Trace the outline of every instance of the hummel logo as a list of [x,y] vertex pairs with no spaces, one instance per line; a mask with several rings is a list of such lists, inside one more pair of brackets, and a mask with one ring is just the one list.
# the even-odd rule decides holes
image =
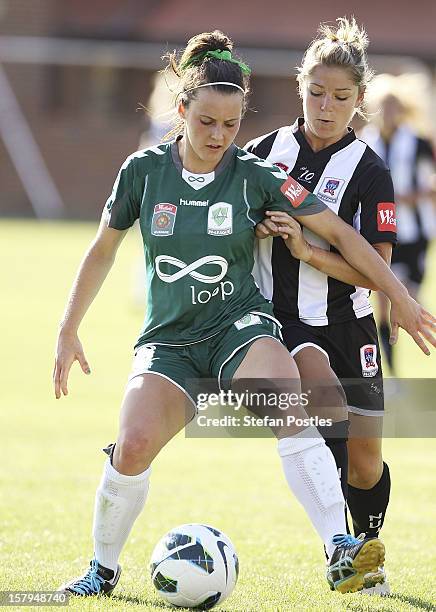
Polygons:
[[203,200],[189,200],[181,198],[180,199],[180,205],[187,206],[203,207],[207,207],[209,204],[209,200],[201,201]]

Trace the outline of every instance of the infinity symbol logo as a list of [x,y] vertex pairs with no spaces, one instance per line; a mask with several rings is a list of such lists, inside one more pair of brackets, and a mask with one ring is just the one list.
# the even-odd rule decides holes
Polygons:
[[[184,262],[174,257],[162,255],[155,258],[155,267],[157,275],[163,282],[172,283],[188,275],[198,281],[209,284],[220,282],[227,272],[228,267],[228,263],[226,259],[222,257],[214,255],[202,257],[188,265]],[[218,265],[221,269],[219,274],[212,276],[205,275],[195,271],[203,265]],[[180,270],[172,274],[164,273],[160,268],[161,263],[171,264]]]
[[188,176],[188,181],[192,183],[193,182],[199,182],[201,183],[205,181],[205,177],[201,176],[197,177],[195,177],[191,175]]

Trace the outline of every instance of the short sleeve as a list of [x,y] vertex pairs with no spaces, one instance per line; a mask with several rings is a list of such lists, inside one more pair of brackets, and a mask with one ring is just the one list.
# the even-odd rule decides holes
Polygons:
[[394,190],[391,176],[389,171],[385,168],[373,168],[363,181],[363,188],[360,194],[360,233],[369,243],[373,244],[385,242],[389,242],[393,244],[397,242],[396,212],[395,211]]
[[130,155],[121,167],[114,184],[112,192],[105,205],[103,214],[106,218],[108,227],[120,230],[127,229],[132,226],[136,219],[139,218],[141,197],[140,192],[140,180],[135,171],[135,157]]
[[282,179],[278,184],[273,186],[269,194],[270,200],[266,204],[265,209],[276,211],[278,210],[287,212],[291,216],[296,217],[316,214],[324,210],[328,207],[322,202],[312,193],[307,190],[297,181],[293,177],[289,176],[282,170],[285,180]]

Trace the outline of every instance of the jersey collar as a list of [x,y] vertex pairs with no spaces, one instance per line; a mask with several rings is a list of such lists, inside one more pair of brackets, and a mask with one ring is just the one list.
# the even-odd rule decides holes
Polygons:
[[226,169],[232,158],[236,149],[236,145],[233,143],[225,153],[213,172],[201,174],[193,173],[186,170],[183,166],[179,153],[177,143],[183,137],[180,134],[171,145],[171,153],[172,159],[183,180],[190,186],[196,190],[198,190],[208,185]]
[[356,138],[354,131],[351,127],[348,127],[348,133],[337,142],[317,152],[313,151],[300,128],[304,125],[304,117],[299,117],[292,126],[292,132],[301,149],[308,155],[317,156],[317,158],[325,158],[327,159],[340,150],[352,143]]

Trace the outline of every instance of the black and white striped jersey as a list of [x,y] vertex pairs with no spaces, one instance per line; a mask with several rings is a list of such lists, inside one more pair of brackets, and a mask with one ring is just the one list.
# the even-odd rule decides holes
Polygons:
[[[248,142],[244,149],[279,166],[326,204],[341,218],[362,234],[371,244],[396,241],[396,223],[393,187],[390,174],[385,164],[369,146],[357,138],[351,129],[340,141],[316,153],[311,148],[300,129],[304,121],[301,117],[291,126],[287,126]],[[276,316],[283,322],[298,318],[311,326],[321,326],[363,317],[373,312],[369,299],[369,290],[349,285],[330,277],[292,256],[281,238],[258,240],[255,268],[252,272],[264,296],[273,301]],[[338,252],[324,240],[303,227],[303,234],[309,242],[322,248]]]
[[421,238],[430,239],[436,237],[436,215],[431,197],[423,195],[417,198],[416,206],[412,207],[401,202],[401,198],[416,192],[427,193],[431,190],[431,183],[435,168],[433,151],[430,142],[421,138],[406,125],[400,125],[393,134],[389,141],[384,140],[376,126],[370,124],[361,132],[360,136],[385,162],[390,170],[397,200],[396,212],[398,225],[398,240],[400,244],[417,243]]

